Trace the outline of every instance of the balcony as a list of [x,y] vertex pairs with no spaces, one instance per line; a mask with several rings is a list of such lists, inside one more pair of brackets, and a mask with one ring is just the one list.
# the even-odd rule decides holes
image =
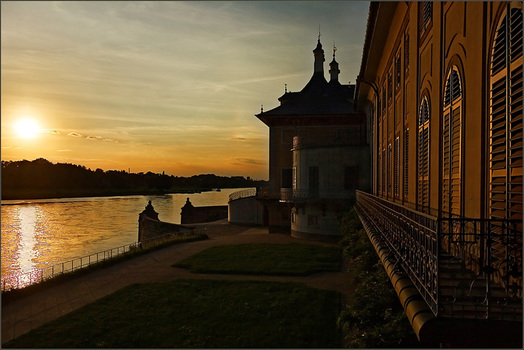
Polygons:
[[300,189],[282,188],[280,195],[280,202],[299,203],[314,202],[322,200],[342,200],[354,198],[354,191],[345,190],[337,189],[318,189],[314,190],[304,189]]
[[259,188],[252,188],[248,189],[232,193],[229,196],[229,202],[234,201],[240,199],[252,197],[257,196],[257,194],[259,190]]
[[435,317],[446,318],[474,319],[522,322],[522,221],[461,218],[438,218],[415,211],[363,192],[357,191],[356,196],[357,200],[355,208],[385,266],[387,262],[394,266],[395,273],[407,276]]

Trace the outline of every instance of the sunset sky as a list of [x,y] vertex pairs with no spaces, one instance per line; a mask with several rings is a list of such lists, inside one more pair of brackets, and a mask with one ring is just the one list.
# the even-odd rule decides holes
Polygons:
[[289,91],[301,91],[313,73],[313,54],[320,26],[321,40],[326,53],[325,72],[327,78],[334,41],[337,47],[336,58],[340,66],[342,83],[355,82],[360,66],[369,2],[274,1],[258,2],[101,1],[35,1],[9,1],[1,3],[1,130],[2,160],[31,160],[42,157],[54,162],[80,164],[92,169],[165,172],[170,175],[187,176],[207,173],[249,176],[258,179],[268,179],[268,127],[255,117],[262,105],[268,110],[278,106],[286,83]]

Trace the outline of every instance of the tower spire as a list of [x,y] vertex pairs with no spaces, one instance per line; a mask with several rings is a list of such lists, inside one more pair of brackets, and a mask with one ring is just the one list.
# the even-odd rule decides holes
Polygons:
[[323,62],[325,61],[324,50],[322,49],[322,45],[320,42],[320,26],[319,28],[319,32],[317,45],[315,49],[313,51],[315,60],[314,63],[314,74],[319,73],[323,75],[324,71],[323,66]]
[[340,72],[338,64],[335,59],[335,53],[337,49],[334,41],[333,46],[333,59],[331,63],[330,64],[330,71],[329,69],[330,77],[330,82],[333,81],[339,82],[338,81],[338,76]]

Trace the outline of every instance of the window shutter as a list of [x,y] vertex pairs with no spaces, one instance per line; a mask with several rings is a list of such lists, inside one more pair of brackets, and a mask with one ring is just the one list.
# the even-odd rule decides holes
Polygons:
[[378,193],[381,193],[382,191],[382,181],[381,181],[383,176],[382,159],[382,154],[379,149],[378,156]]
[[405,73],[406,77],[409,71],[409,34],[406,33],[405,35],[404,42],[404,59]]
[[395,198],[400,196],[400,138],[398,135],[395,139],[394,146],[394,194]]
[[386,184],[385,186],[386,178],[386,168],[385,164],[386,160],[385,148],[383,148],[382,153],[382,189],[383,195],[386,191]]
[[392,165],[392,144],[390,143],[388,144],[387,163],[387,189],[388,195],[390,195],[392,191],[392,170],[393,172]]
[[419,211],[429,212],[429,134],[430,119],[429,112],[429,105],[427,97],[423,97],[419,112],[418,139],[418,162],[417,166],[418,174],[418,181],[417,202]]
[[489,135],[490,171],[489,182],[489,213],[491,218],[498,219],[522,219],[522,122],[522,73],[523,60],[522,55],[522,10],[514,7],[502,20],[497,30],[492,49],[490,83],[490,114]]
[[409,130],[407,127],[404,132],[404,139],[403,160],[403,191],[404,197],[408,197],[408,168],[409,170],[408,164],[409,136]]
[[423,35],[426,30],[429,26],[432,16],[433,3],[430,1],[426,1],[424,2],[420,2],[419,9],[419,26],[420,34]]
[[443,167],[442,190],[442,211],[451,215],[460,215],[461,185],[461,151],[462,119],[462,92],[459,74],[456,67],[452,67],[447,79],[445,87],[443,121]]

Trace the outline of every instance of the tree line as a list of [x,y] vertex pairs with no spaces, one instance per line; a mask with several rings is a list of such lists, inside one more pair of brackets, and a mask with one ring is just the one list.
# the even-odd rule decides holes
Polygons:
[[266,181],[254,180],[240,176],[227,177],[210,174],[195,175],[190,177],[182,177],[149,172],[145,173],[130,173],[123,171],[97,169],[93,171],[84,166],[67,163],[58,163],[54,164],[42,158],[31,161],[26,160],[18,161],[2,161],[1,185],[2,199],[18,199],[115,195],[180,193],[204,191],[219,188],[262,187],[267,185]]

